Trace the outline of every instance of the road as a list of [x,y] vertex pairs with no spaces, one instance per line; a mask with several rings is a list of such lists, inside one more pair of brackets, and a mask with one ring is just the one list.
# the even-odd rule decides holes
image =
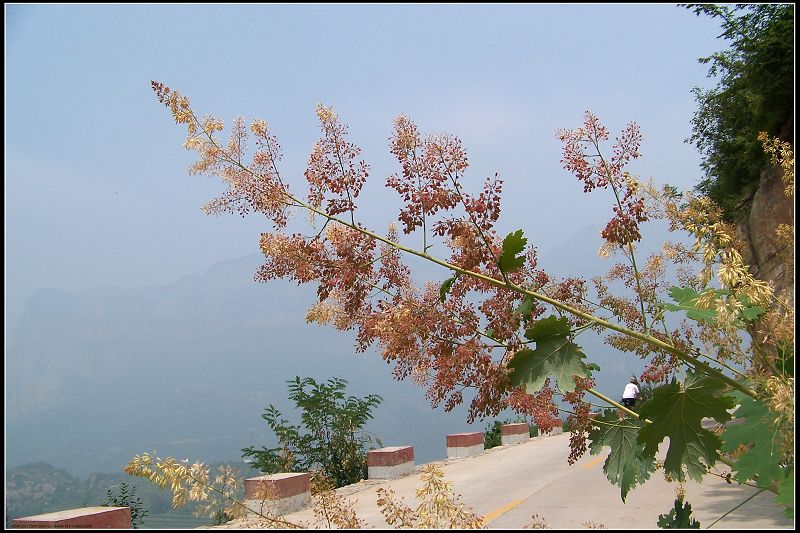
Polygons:
[[[606,456],[586,455],[572,467],[567,464],[568,434],[531,439],[528,443],[491,449],[476,457],[437,462],[467,508],[483,516],[487,528],[521,528],[531,524],[534,513],[544,520],[548,528],[579,529],[601,525],[607,528],[657,528],[658,515],[667,513],[673,506],[676,484],[668,484],[658,470],[646,484],[631,490],[625,504],[621,501],[619,488],[611,485],[601,469]],[[686,483],[686,499],[692,506],[692,515],[704,528],[754,494],[756,490],[750,487],[727,483],[716,476],[707,476],[703,484]],[[354,507],[359,517],[367,522],[368,527],[387,528],[386,524],[376,505],[378,487],[392,488],[409,506],[416,507],[414,492],[421,484],[419,472],[399,479],[388,481],[367,480],[337,491],[354,502]],[[783,512],[772,503],[773,493],[765,492],[752,499],[715,524],[714,528],[730,529],[793,528],[793,521],[783,517]],[[290,521],[311,524],[315,521],[310,509],[285,516]]]

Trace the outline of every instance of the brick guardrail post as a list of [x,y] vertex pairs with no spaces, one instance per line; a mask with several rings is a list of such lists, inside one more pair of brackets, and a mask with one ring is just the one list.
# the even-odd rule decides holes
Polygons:
[[530,438],[530,431],[528,423],[515,423],[513,424],[503,424],[501,427],[501,440],[503,447],[528,441]]
[[387,447],[375,450],[370,450],[367,455],[368,465],[368,479],[393,479],[413,472],[415,467],[414,462],[414,452],[412,446],[401,446],[399,447]]
[[83,529],[96,528],[131,529],[131,509],[127,507],[109,507],[97,506],[66,510],[38,515],[13,519],[11,528],[79,528]]
[[461,433],[451,434],[446,436],[447,454],[448,458],[468,457],[481,454],[484,450],[484,432],[469,432],[467,433]]
[[266,511],[281,514],[291,513],[309,505],[311,500],[310,487],[310,473],[279,473],[245,479],[245,503],[248,509],[266,515]]

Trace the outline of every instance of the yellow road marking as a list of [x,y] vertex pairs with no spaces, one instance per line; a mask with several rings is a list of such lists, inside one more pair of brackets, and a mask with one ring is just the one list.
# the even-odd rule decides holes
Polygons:
[[[524,502],[527,498],[514,500],[507,504],[493,511],[488,513],[483,516],[483,524],[485,525],[518,506]],[[606,459],[608,457],[600,456],[583,465],[583,468],[590,469]]]
[[485,525],[499,517],[507,512],[523,503],[527,498],[523,498],[521,499],[515,500],[483,516],[483,524]]
[[607,458],[603,456],[600,456],[583,465],[583,468],[588,469],[592,468],[593,467]]

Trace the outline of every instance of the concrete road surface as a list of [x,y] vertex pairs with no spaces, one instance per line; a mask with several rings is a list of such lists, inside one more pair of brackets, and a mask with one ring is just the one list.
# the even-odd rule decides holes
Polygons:
[[[534,513],[542,518],[549,528],[578,529],[601,525],[607,528],[657,528],[658,515],[667,513],[673,506],[677,484],[669,484],[664,480],[662,471],[657,471],[645,485],[637,487],[630,492],[626,504],[621,501],[619,488],[610,484],[601,469],[606,457],[586,455],[572,467],[567,464],[568,434],[531,439],[528,443],[491,449],[478,456],[438,462],[462,502],[475,513],[482,515],[488,528],[522,528],[530,524]],[[691,481],[686,484],[686,501],[692,505],[692,515],[705,528],[757,492],[749,486],[730,485],[720,478],[708,475],[702,485]],[[392,488],[412,508],[417,507],[414,492],[421,484],[419,472],[393,481],[367,480],[338,490],[353,501],[356,512],[371,527],[388,528],[376,504],[378,487]],[[726,529],[793,528],[793,520],[784,518],[782,510],[772,503],[775,494],[765,492],[743,504],[712,527]],[[310,509],[287,515],[288,521],[314,524],[313,514]]]

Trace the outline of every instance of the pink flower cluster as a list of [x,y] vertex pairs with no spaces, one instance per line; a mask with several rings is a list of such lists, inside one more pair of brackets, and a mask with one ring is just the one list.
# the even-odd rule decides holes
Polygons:
[[320,119],[323,136],[314,146],[311,153],[305,176],[310,187],[309,200],[313,206],[320,207],[326,201],[325,211],[331,215],[354,211],[356,207],[355,202],[368,176],[369,166],[363,160],[356,161],[361,149],[354,144],[346,141],[347,128],[330,109],[320,106],[317,113]]
[[559,130],[556,135],[563,144],[563,156],[562,163],[565,169],[574,174],[584,185],[584,192],[590,192],[596,188],[607,188],[610,184],[616,197],[616,204],[613,208],[614,216],[608,223],[601,234],[608,242],[620,245],[626,245],[641,239],[639,224],[648,220],[643,199],[637,195],[638,188],[636,183],[624,169],[631,160],[639,157],[639,149],[642,138],[639,126],[631,122],[615,140],[610,159],[606,160],[601,151],[601,144],[609,139],[608,131],[593,114],[587,111],[584,118],[584,126],[574,130]]

